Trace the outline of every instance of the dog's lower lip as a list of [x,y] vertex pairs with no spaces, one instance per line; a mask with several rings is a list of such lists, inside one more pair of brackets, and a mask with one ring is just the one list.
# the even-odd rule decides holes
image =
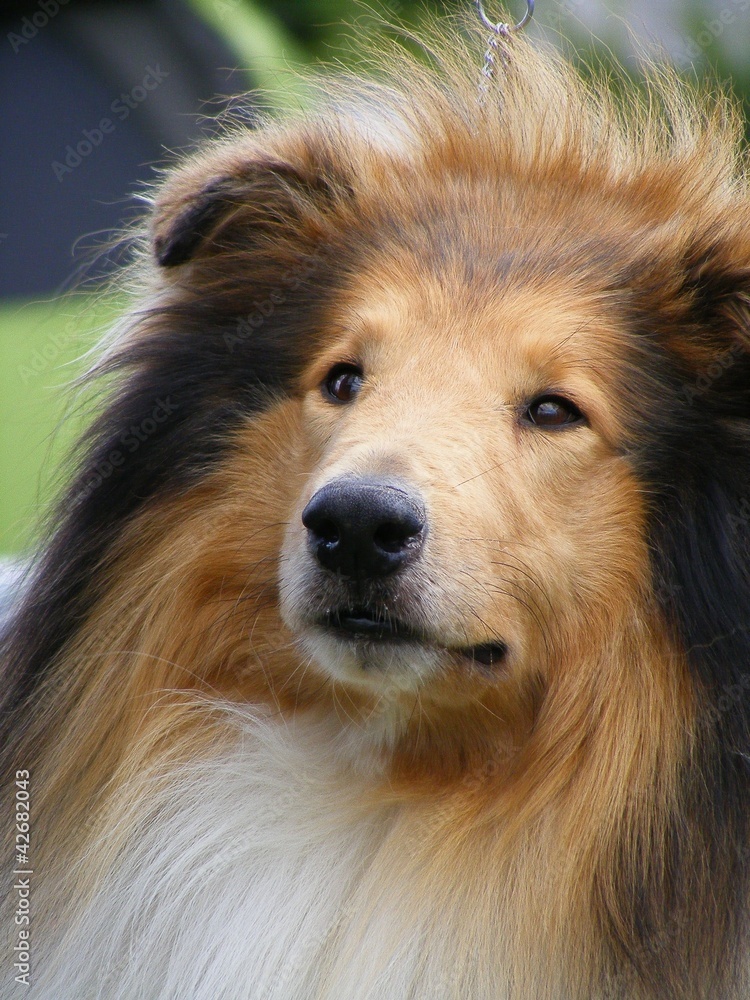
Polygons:
[[347,637],[372,640],[408,640],[417,641],[416,635],[408,625],[400,621],[364,608],[350,608],[326,613],[320,624],[327,628],[343,634]]
[[[326,613],[318,623],[323,627],[341,634],[347,638],[372,641],[410,641],[424,645],[433,644],[424,636],[419,636],[412,627],[397,619],[391,618],[367,608],[349,608]],[[496,667],[505,660],[508,652],[507,644],[501,642],[483,644],[452,650],[457,654],[477,665],[485,667]]]

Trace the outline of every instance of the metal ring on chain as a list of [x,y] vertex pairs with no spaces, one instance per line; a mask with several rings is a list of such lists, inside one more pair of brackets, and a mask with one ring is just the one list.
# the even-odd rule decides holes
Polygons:
[[484,10],[482,0],[476,0],[476,5],[480,18],[485,26],[493,32],[507,34],[521,31],[529,22],[533,18],[535,4],[535,0],[526,0],[526,11],[522,19],[514,25],[509,25],[502,22],[496,23],[492,22],[487,16]]

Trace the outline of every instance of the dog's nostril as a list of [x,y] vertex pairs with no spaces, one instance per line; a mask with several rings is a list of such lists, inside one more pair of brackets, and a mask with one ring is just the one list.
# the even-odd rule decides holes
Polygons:
[[423,525],[417,521],[409,521],[409,523],[401,522],[386,523],[377,528],[374,534],[373,539],[377,547],[388,553],[398,553],[419,534]]
[[314,529],[315,533],[321,541],[327,544],[336,544],[340,539],[340,532],[338,527],[334,521],[324,519],[315,525]]

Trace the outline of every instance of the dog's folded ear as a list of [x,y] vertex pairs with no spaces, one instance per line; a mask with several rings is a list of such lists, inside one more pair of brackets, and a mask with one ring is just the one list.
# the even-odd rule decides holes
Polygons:
[[315,216],[348,188],[340,177],[329,176],[308,158],[297,163],[251,148],[242,159],[236,154],[222,156],[220,151],[190,164],[170,177],[157,197],[152,224],[153,249],[157,262],[163,267],[174,267],[190,261],[203,247],[220,246],[222,235],[227,235],[234,222],[240,222],[248,241],[258,237],[261,233],[300,225],[304,219]]
[[702,241],[692,248],[688,259],[687,276],[687,287],[691,290],[693,299],[692,319],[710,342],[715,342],[721,351],[729,351],[737,362],[750,355],[750,213],[747,215],[747,230]]
[[680,397],[676,404],[686,403],[692,415],[704,414],[705,419],[727,418],[750,419],[750,205],[748,212],[736,211],[745,217],[743,226],[737,218],[721,220],[699,232],[680,233],[681,226],[671,224],[659,232],[636,281],[642,281],[649,301],[656,304],[653,314],[660,317],[657,337],[677,364],[674,373]]
[[184,263],[190,259],[198,247],[220,220],[238,202],[239,186],[232,177],[218,177],[208,182],[197,191],[186,194],[182,205],[162,205],[154,223],[153,245],[157,261],[161,266],[170,267]]

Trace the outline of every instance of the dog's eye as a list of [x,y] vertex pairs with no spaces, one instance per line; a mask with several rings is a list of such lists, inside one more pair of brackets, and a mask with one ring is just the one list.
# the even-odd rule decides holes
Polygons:
[[579,424],[583,422],[584,418],[579,409],[570,401],[560,396],[546,395],[535,400],[526,410],[525,417],[531,423],[542,428],[557,428],[562,426]]
[[364,381],[363,371],[358,366],[347,363],[338,363],[327,374],[321,386],[324,396],[331,400],[338,402],[349,402],[357,395]]

